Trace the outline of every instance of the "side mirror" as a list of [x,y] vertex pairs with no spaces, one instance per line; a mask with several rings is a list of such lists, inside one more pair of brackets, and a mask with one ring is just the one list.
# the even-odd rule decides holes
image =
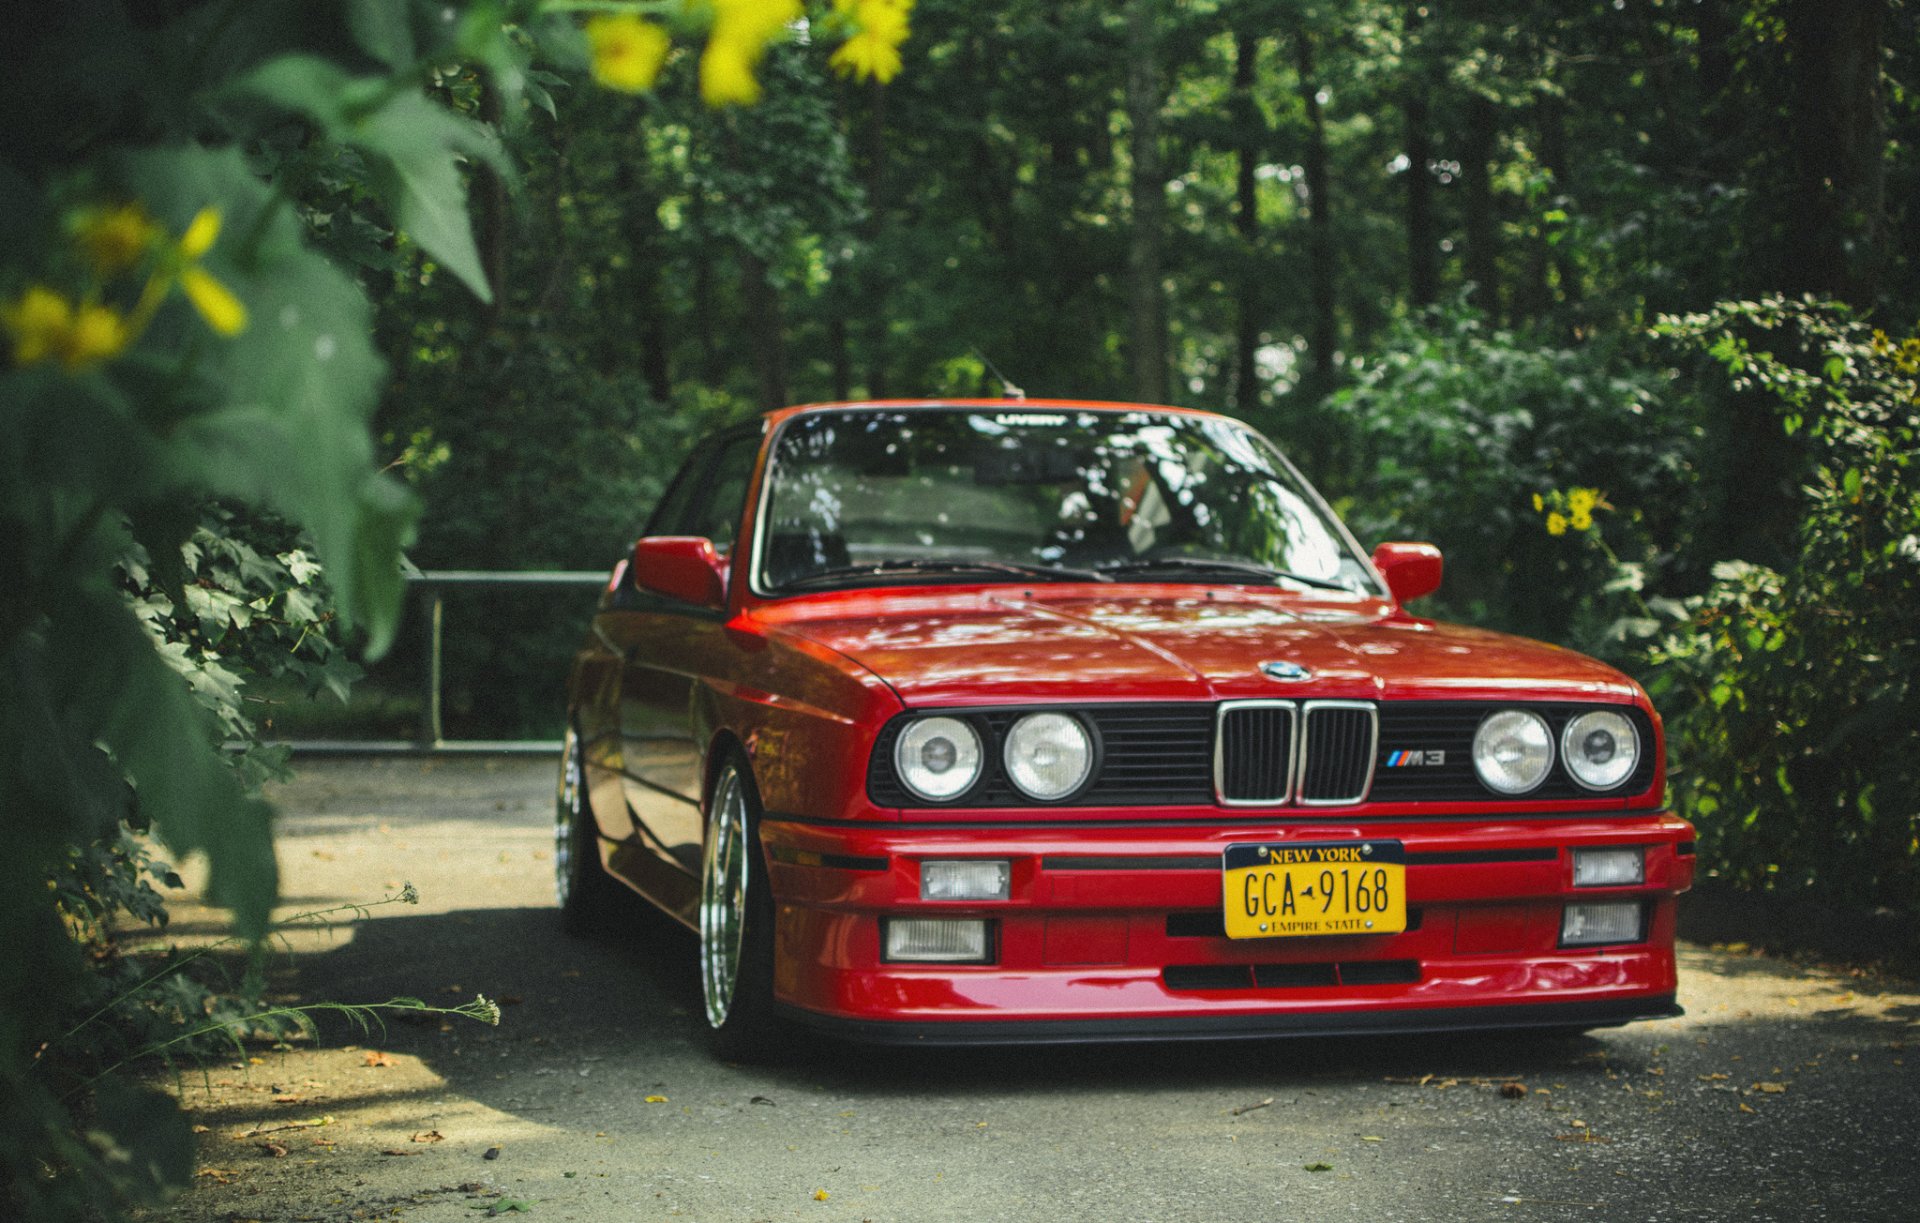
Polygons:
[[1376,546],[1372,559],[1396,601],[1403,605],[1438,589],[1442,581],[1444,564],[1441,551],[1430,543],[1386,542]]
[[724,605],[723,563],[709,539],[703,537],[659,536],[641,538],[634,545],[630,568],[636,586],[641,589],[696,606],[718,608]]

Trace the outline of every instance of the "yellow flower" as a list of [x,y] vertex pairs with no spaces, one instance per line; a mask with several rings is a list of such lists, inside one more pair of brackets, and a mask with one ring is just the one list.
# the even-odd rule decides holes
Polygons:
[[888,83],[900,70],[902,61],[899,48],[909,35],[908,17],[913,0],[836,0],[836,11],[857,23],[859,30],[833,54],[829,63],[841,74]]
[[192,260],[201,257],[210,249],[217,238],[221,228],[221,214],[217,208],[207,207],[199,211],[190,223],[179,243],[180,252]]
[[1564,535],[1568,527],[1568,521],[1565,515],[1556,511],[1547,515],[1546,528],[1549,534],[1553,536]]
[[221,215],[218,209],[208,206],[197,213],[180,239],[178,249],[187,261],[179,270],[179,283],[189,301],[211,329],[222,336],[231,337],[244,330],[248,323],[248,315],[244,306],[228,288],[198,264],[197,260],[211,249],[221,230]]
[[73,221],[73,231],[77,242],[102,274],[111,274],[132,266],[142,258],[160,236],[161,230],[139,203],[129,203],[113,208],[91,208],[81,211]]
[[15,363],[22,366],[34,364],[57,353],[72,328],[74,309],[65,297],[43,286],[35,285],[26,290],[18,300],[0,309],[0,322],[13,339],[13,355]]
[[758,100],[761,90],[753,72],[770,41],[802,14],[799,0],[714,0],[715,20],[700,64],[701,96],[711,106],[750,104]]
[[1570,524],[1574,530],[1584,532],[1593,526],[1593,519],[1590,511],[1581,510],[1576,508],[1570,514]]
[[628,14],[608,14],[595,17],[584,27],[592,53],[592,74],[598,82],[609,88],[628,93],[640,93],[652,88],[670,49],[670,38],[663,28]]
[[1544,512],[1545,508],[1545,503],[1543,495],[1537,492],[1532,495],[1532,503],[1533,507],[1536,512]]
[[1577,517],[1591,514],[1598,501],[1598,490],[1589,488],[1574,488],[1568,493],[1567,502],[1569,511]]
[[131,338],[125,319],[111,308],[95,304],[81,306],[74,314],[72,324],[63,341],[60,354],[62,362],[69,370],[76,370],[109,359],[124,350]]
[[245,307],[225,285],[197,265],[187,265],[180,273],[181,286],[192,305],[213,330],[222,336],[231,337],[246,329],[248,317]]

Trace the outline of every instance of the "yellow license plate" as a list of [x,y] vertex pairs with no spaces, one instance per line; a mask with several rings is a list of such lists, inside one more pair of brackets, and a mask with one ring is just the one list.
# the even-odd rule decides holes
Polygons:
[[1223,856],[1225,930],[1230,938],[1398,933],[1406,929],[1405,854],[1399,841],[1369,841],[1245,844],[1229,845]]

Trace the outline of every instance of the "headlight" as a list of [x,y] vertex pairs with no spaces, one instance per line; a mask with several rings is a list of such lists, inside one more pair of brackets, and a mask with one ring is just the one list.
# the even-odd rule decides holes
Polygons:
[[895,744],[893,755],[896,772],[905,786],[919,798],[930,801],[942,801],[956,797],[971,787],[981,772],[982,752],[980,736],[967,722],[951,717],[931,717],[913,721],[903,730]]
[[1551,767],[1553,756],[1552,738],[1546,722],[1538,715],[1527,711],[1510,709],[1491,714],[1482,721],[1473,739],[1472,756],[1476,771],[1484,784],[1501,794],[1515,795],[1528,792],[1540,785]]
[[1024,716],[1016,722],[1006,736],[1003,758],[1008,777],[1021,792],[1036,800],[1049,801],[1064,797],[1081,788],[1093,766],[1093,744],[1086,728],[1077,718],[1057,713],[1037,713]]
[[1561,754],[1567,768],[1577,783],[1591,790],[1609,790],[1623,783],[1633,772],[1638,760],[1638,736],[1633,723],[1619,712],[1595,710],[1570,719],[1562,733]]

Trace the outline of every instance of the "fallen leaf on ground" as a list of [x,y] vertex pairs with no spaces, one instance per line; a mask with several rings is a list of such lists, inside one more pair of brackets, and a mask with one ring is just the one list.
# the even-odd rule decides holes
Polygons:
[[1270,1106],[1274,1103],[1274,1098],[1268,1097],[1257,1102],[1232,1109],[1231,1115],[1237,1116]]
[[760,1095],[756,1095],[750,1098],[750,1104],[756,1105],[777,1106],[775,1101],[765,1096]]
[[816,1201],[827,1201],[830,1196],[829,1191],[822,1189],[816,1189],[811,1198]]
[[655,1104],[669,1102],[668,1097],[660,1095],[649,1095],[644,1098],[644,1103]]
[[272,1103],[287,1104],[302,1102],[304,1097],[297,1094],[287,1093],[272,1096]]
[[198,1134],[206,1133],[210,1131],[210,1127],[202,1124],[196,1124],[191,1127],[191,1132]]
[[1508,1082],[1502,1084],[1499,1089],[1500,1094],[1503,1098],[1512,1099],[1522,1099],[1528,1094],[1528,1088],[1521,1082]]
[[383,1051],[366,1051],[363,1056],[366,1066],[374,1068],[385,1068],[397,1065],[397,1061],[389,1054]]
[[1385,1141],[1382,1136],[1365,1135],[1360,1137],[1362,1142],[1376,1143]]
[[437,1129],[422,1133],[418,1131],[412,1135],[410,1141],[414,1143],[436,1143],[444,1140],[444,1136]]
[[238,1177],[238,1172],[234,1170],[211,1168],[202,1168],[195,1175],[199,1177],[207,1177],[222,1185],[231,1184]]
[[288,1148],[277,1142],[263,1142],[256,1145],[258,1149],[272,1158],[284,1158],[288,1153]]
[[1304,1165],[1304,1170],[1311,1172],[1323,1172],[1333,1170],[1332,1165],[1322,1162],[1316,1162]]
[[1753,1084],[1754,1089],[1765,1094],[1781,1094],[1787,1091],[1786,1085],[1779,1082],[1763,1081]]
[[408,1157],[420,1155],[422,1153],[417,1151],[394,1148],[382,1150],[381,1154],[385,1156],[400,1157]]

